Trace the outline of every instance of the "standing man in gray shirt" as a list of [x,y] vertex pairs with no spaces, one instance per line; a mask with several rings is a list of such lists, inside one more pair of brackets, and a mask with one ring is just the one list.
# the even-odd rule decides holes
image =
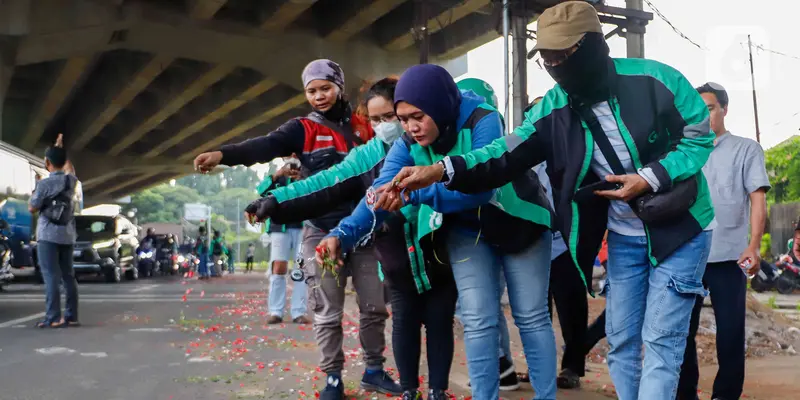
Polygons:
[[[753,274],[758,271],[760,259],[760,245],[765,226],[767,211],[765,193],[771,188],[766,171],[764,154],[760,145],[753,140],[733,135],[726,129],[724,119],[728,110],[728,94],[721,85],[710,82],[697,88],[709,110],[712,130],[716,133],[715,147],[703,169],[704,174],[708,181],[718,226],[713,235],[711,249],[703,281],[710,293],[717,327],[716,340],[719,369],[713,386],[712,399],[737,400],[741,397],[745,373],[745,323],[747,274]],[[695,337],[698,328],[703,299],[699,296],[693,312],[681,374],[677,399],[682,400],[697,400],[698,368]]]
[[[45,286],[46,298],[46,313],[44,318],[35,325],[39,328],[54,328],[78,325],[78,292],[73,267],[73,250],[76,237],[75,222],[71,204],[77,180],[74,176],[65,174],[64,167],[67,161],[67,151],[61,147],[51,147],[46,150],[45,163],[47,169],[50,173],[49,177],[39,180],[29,202],[29,209],[32,213],[39,212],[36,235],[38,260]],[[63,224],[53,221],[41,212],[49,207],[57,196],[69,202],[69,216]],[[66,310],[62,319],[60,300],[61,296],[59,283],[63,280],[66,293]]]

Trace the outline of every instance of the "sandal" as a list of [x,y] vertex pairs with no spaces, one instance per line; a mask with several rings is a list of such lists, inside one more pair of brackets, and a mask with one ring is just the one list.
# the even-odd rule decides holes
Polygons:
[[67,326],[67,325],[68,324],[63,321],[53,322],[49,322],[45,320],[40,320],[42,321],[37,322],[35,326],[35,327],[40,329],[49,328],[63,328]]

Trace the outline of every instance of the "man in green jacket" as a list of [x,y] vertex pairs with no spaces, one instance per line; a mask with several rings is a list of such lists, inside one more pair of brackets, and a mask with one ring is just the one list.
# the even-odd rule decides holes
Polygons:
[[[706,294],[702,282],[715,222],[709,190],[701,170],[713,149],[714,135],[710,128],[708,109],[692,85],[675,68],[647,59],[611,59],[595,8],[583,1],[567,1],[546,10],[539,19],[537,49],[541,54],[545,67],[558,84],[545,94],[543,101],[527,112],[521,126],[488,146],[460,156],[448,157],[431,166],[406,168],[391,183],[407,193],[443,180],[449,189],[469,193],[477,193],[503,186],[545,160],[553,186],[557,229],[563,233],[571,256],[577,265],[591,267],[607,228],[609,251],[606,330],[611,348],[608,358],[610,373],[621,400],[652,399],[674,400],[695,296]],[[639,203],[653,204],[651,198],[667,204],[654,212]],[[386,191],[389,196],[400,196],[396,191]],[[592,276],[587,268],[583,276]]]

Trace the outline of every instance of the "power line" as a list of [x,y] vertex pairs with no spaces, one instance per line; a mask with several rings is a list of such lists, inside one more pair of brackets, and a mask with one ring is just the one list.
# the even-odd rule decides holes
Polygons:
[[676,27],[650,0],[643,0],[653,11],[656,15],[671,27],[671,29],[681,37],[689,42],[693,45],[702,50],[707,50],[701,46],[691,39]]
[[754,47],[759,50],[778,55],[798,60],[800,60],[800,57],[792,55],[787,54],[779,51],[768,49],[761,45],[754,44],[753,47]]

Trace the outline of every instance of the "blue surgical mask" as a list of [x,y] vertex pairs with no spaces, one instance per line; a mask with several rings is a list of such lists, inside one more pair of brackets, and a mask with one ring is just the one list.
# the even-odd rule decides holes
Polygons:
[[387,144],[391,144],[403,134],[404,130],[400,121],[394,121],[390,122],[382,122],[373,128],[376,136],[382,141]]

